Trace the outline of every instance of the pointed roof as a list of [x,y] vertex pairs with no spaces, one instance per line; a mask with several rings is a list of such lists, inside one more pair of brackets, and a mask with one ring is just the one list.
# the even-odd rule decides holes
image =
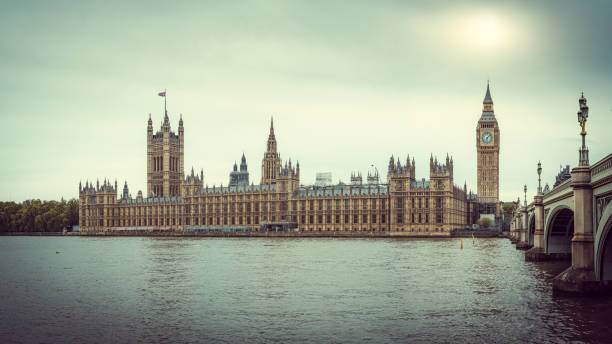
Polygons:
[[490,92],[489,81],[487,83],[487,88],[485,97],[483,101],[483,104],[493,104],[493,103]]
[[482,114],[479,120],[479,124],[481,122],[497,122],[495,116],[493,109],[493,101],[491,96],[490,89],[489,80],[487,83],[487,88],[485,96],[483,103]]
[[271,117],[270,131],[269,138],[270,139],[274,139],[275,137],[274,132],[273,121],[273,117]]
[[267,143],[267,152],[275,153],[277,152],[276,147],[276,141],[274,133],[273,120],[271,116],[271,118],[270,131]]

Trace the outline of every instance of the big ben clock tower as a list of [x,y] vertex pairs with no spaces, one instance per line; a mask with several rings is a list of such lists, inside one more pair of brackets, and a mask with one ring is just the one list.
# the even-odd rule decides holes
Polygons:
[[488,83],[485,97],[483,103],[483,107],[482,114],[477,124],[476,131],[477,165],[477,193],[480,211],[481,214],[496,214],[499,200],[499,154],[500,136],[499,127],[494,113],[493,104]]

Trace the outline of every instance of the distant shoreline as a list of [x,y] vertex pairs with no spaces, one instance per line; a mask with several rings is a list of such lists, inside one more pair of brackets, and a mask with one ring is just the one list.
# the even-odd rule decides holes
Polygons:
[[222,237],[251,238],[387,238],[391,239],[414,238],[469,238],[473,236],[479,238],[484,238],[503,237],[503,234],[499,232],[481,231],[463,231],[445,235],[436,234],[428,235],[423,233],[407,232],[338,232],[331,231],[311,232],[236,232],[229,233],[215,232],[195,232],[168,231],[164,232],[68,232],[64,233],[60,232],[1,232],[0,236],[61,236],[102,237],[213,237],[217,238]]

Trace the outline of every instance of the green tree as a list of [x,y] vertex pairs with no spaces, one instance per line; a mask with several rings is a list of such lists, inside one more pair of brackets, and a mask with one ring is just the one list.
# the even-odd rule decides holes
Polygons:
[[507,203],[502,205],[503,213],[505,218],[507,218],[511,217],[514,211],[517,207],[517,206],[514,202],[512,203]]
[[77,225],[78,225],[79,221],[79,204],[78,200],[74,199],[72,199],[68,201],[67,206],[67,215],[68,221],[70,226]]
[[31,200],[20,204],[13,202],[0,202],[0,232],[54,232],[61,231],[66,227],[78,224],[79,206],[78,200],[72,199],[67,202],[63,200],[59,201],[49,201]]
[[482,228],[489,228],[491,225],[491,219],[484,217],[477,220],[477,224]]

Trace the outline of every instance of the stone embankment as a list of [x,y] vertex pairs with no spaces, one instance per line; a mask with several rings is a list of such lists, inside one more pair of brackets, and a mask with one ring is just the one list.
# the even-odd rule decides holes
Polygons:
[[91,236],[114,237],[136,237],[141,236],[164,237],[236,237],[241,238],[258,237],[271,238],[269,237],[296,238],[444,238],[459,237],[464,238],[473,236],[478,238],[489,237],[498,237],[499,233],[495,232],[481,231],[464,231],[448,233],[383,232],[358,232],[336,231],[296,232],[194,232],[172,231],[158,231],[154,232],[136,231],[125,232],[115,231],[107,232],[79,232],[65,233],[66,236]]

